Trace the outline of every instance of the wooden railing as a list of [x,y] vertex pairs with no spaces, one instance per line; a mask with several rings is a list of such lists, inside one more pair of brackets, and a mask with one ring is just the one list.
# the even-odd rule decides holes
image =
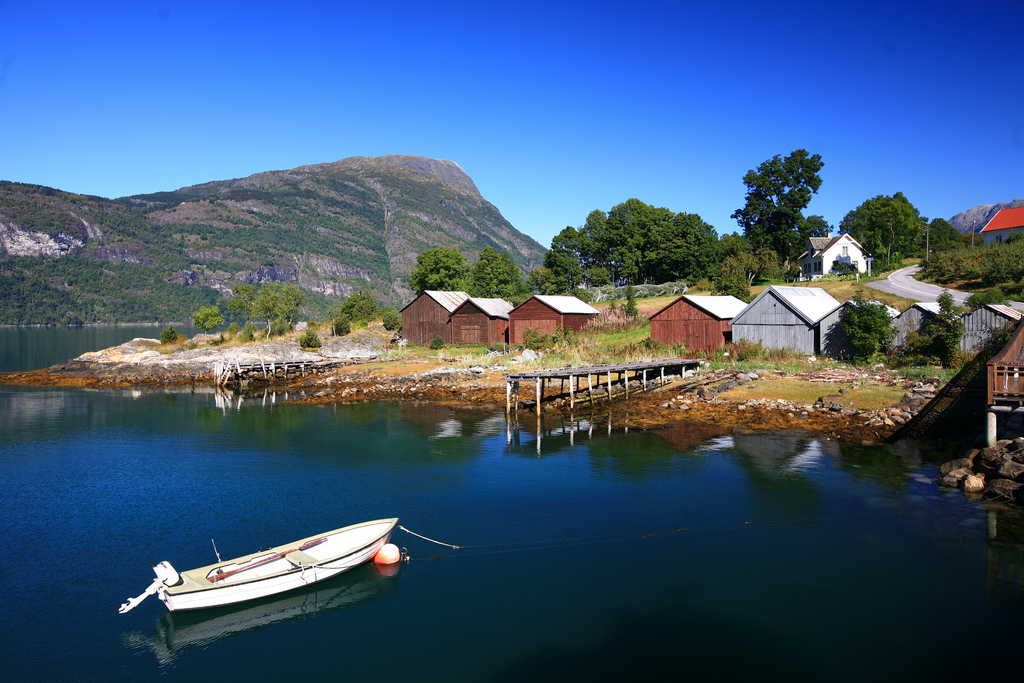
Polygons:
[[1024,323],[1019,323],[1005,346],[991,359],[987,363],[987,405],[992,406],[1000,402],[1024,404],[1024,362],[1021,358],[1021,353],[1024,348]]

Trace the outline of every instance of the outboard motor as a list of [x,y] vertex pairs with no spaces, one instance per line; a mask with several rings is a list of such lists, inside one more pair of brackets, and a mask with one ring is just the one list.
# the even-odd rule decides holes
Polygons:
[[168,561],[163,561],[153,567],[156,577],[147,589],[140,595],[134,598],[131,598],[119,608],[119,613],[124,614],[132,609],[143,600],[150,595],[159,593],[161,589],[175,585],[181,582],[180,576]]
[[159,581],[169,587],[178,584],[181,580],[179,575],[168,561],[162,561],[154,566],[153,569]]

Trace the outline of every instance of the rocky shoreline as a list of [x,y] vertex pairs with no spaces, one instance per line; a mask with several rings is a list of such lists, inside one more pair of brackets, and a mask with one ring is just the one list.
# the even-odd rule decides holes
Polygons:
[[1024,503],[1024,435],[1011,439],[1001,439],[992,447],[968,449],[962,453],[961,457],[944,463],[940,468],[939,484],[944,487],[957,488],[963,491],[965,496],[976,497],[1002,498]]
[[[113,348],[87,354],[47,369],[0,375],[0,383],[64,386],[104,389],[158,385],[214,385],[213,367],[216,363],[310,361],[314,369],[303,376],[293,375],[239,390],[243,392],[265,387],[296,392],[295,403],[322,404],[384,400],[426,401],[489,410],[505,410],[504,365],[458,367],[442,358],[366,362],[360,359],[382,355],[386,342],[378,335],[367,333],[329,341],[316,352],[301,349],[296,342],[273,342],[244,346],[194,346],[160,354],[157,340],[139,338]],[[935,380],[912,383],[897,375],[838,370],[798,373],[794,378],[828,387],[814,402],[804,403],[771,397],[745,398],[731,395],[783,376],[780,370],[760,370],[748,373],[719,369],[673,378],[667,384],[631,382],[629,398],[608,395],[603,386],[596,390],[592,404],[586,392],[577,393],[572,410],[568,394],[545,395],[542,411],[578,415],[614,413],[616,422],[633,428],[658,429],[686,422],[743,430],[799,431],[856,445],[873,445],[895,441],[930,408],[943,389]],[[941,485],[962,488],[966,493],[1008,498],[1024,480],[1024,439],[1003,440],[993,449],[961,449],[961,457],[943,466]],[[867,411],[852,407],[850,398],[860,387],[880,383],[904,392],[898,403]],[[965,438],[961,426],[942,421],[933,437]],[[520,417],[537,408],[529,393],[513,407]]]

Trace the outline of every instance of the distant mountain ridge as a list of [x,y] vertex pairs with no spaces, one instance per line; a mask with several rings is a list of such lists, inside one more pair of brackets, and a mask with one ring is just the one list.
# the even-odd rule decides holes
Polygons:
[[[541,265],[545,248],[513,227],[481,194],[473,181],[456,162],[403,155],[358,157],[153,193],[111,200],[18,183],[0,182],[0,295],[45,300],[49,304],[33,313],[0,304],[0,323],[163,320],[174,314],[168,304],[152,305],[157,299],[170,300],[175,286],[190,290],[185,299],[215,300],[237,283],[292,282],[315,296],[344,296],[363,286],[385,303],[399,306],[412,298],[407,279],[421,251],[439,246],[452,246],[471,259],[488,245],[508,254],[525,272]],[[132,280],[119,290],[95,282],[106,278]]]
[[970,234],[972,228],[976,232],[981,230],[1001,209],[1014,208],[1024,206],[1024,199],[1016,199],[1012,201],[993,204],[987,204],[979,205],[958,214],[949,219],[950,224],[962,234]]

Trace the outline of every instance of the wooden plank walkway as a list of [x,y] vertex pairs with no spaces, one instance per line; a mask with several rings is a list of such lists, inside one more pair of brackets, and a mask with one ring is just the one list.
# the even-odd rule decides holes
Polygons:
[[229,384],[241,384],[254,380],[283,380],[303,377],[307,374],[342,365],[354,364],[362,359],[334,360],[315,360],[294,361],[284,360],[231,361],[215,363],[213,367],[215,386],[225,386]]
[[580,380],[586,378],[589,401],[594,403],[594,377],[597,377],[597,386],[601,386],[601,379],[606,377],[606,388],[611,402],[614,388],[612,374],[617,375],[628,399],[630,373],[642,379],[642,385],[646,391],[648,372],[658,371],[663,385],[666,369],[677,368],[680,375],[688,369],[697,369],[706,359],[682,359],[677,358],[643,362],[575,367],[506,374],[506,413],[510,412],[513,404],[512,395],[516,396],[515,406],[518,411],[520,382],[535,382],[536,410],[539,415],[546,385],[553,380],[559,380],[561,384],[559,393],[563,393],[566,380],[569,385],[570,408],[575,407],[575,393],[581,389]]

